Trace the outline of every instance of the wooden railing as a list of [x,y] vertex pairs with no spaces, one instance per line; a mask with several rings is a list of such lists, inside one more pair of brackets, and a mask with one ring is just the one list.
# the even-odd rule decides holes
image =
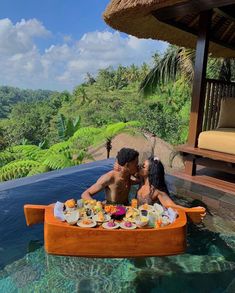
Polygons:
[[207,79],[206,92],[204,109],[203,122],[203,131],[214,129],[218,126],[217,125],[219,118],[221,99],[225,97],[234,97],[235,99],[235,82],[228,82],[212,79]]

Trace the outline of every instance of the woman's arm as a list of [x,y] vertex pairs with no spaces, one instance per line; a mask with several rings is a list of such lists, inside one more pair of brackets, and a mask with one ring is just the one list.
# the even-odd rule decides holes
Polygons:
[[189,217],[192,222],[198,224],[202,221],[206,214],[206,211],[204,207],[199,206],[191,208],[184,207],[180,205],[175,204],[165,192],[163,192],[156,190],[154,193],[153,200],[154,202],[158,198],[162,205],[166,207],[170,207],[180,209],[184,211]]

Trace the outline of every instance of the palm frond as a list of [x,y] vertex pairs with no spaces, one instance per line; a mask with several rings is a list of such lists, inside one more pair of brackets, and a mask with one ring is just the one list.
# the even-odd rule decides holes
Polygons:
[[47,156],[43,162],[43,165],[45,165],[49,167],[49,168],[53,170],[66,168],[74,166],[74,165],[73,161],[69,159],[63,154],[52,154],[49,156]]
[[10,148],[9,147],[9,152],[11,152],[15,157],[15,159],[23,159],[21,160],[27,159],[32,160],[36,160],[37,157],[40,152],[42,151],[38,146],[34,145],[17,145],[19,146],[14,146]]
[[150,71],[142,82],[139,90],[146,96],[153,94],[161,84],[165,84],[172,81],[175,81],[178,75],[183,75],[191,81],[192,79],[194,70],[193,68],[194,50],[186,49],[182,47],[170,46],[169,48],[162,58],[159,58],[158,61],[152,70]]
[[39,165],[41,164],[32,160],[18,160],[20,161],[15,161],[11,162],[4,166],[0,168],[0,181],[5,181],[18,178],[25,177],[33,168],[41,166]]
[[49,166],[43,165],[38,165],[40,166],[33,167],[29,172],[27,175],[27,176],[31,176],[43,173],[50,171],[51,170],[47,167]]
[[131,134],[133,135],[137,133],[137,128],[140,127],[141,124],[137,121],[131,121],[126,123],[122,122],[115,123],[102,128],[102,132],[95,136],[94,139],[93,145],[95,146],[108,140],[111,140],[116,136],[121,133],[126,133]]
[[15,160],[15,158],[14,154],[8,151],[2,151],[4,152],[0,152],[0,167],[4,166],[5,165],[14,160]]
[[69,148],[71,144],[71,142],[67,141],[62,141],[64,142],[60,142],[51,146],[49,149],[51,151],[55,153],[63,152],[69,149]]

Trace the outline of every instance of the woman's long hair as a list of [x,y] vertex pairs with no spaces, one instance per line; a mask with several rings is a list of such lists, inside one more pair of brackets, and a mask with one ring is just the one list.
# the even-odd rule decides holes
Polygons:
[[148,159],[149,161],[149,174],[148,176],[150,187],[158,190],[167,193],[169,196],[169,192],[165,181],[165,174],[164,167],[160,160],[152,156]]

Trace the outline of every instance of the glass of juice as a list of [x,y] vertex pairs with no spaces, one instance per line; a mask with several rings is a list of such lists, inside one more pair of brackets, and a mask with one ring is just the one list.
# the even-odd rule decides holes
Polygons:
[[137,199],[132,199],[131,202],[131,207],[133,208],[137,208],[138,203]]

